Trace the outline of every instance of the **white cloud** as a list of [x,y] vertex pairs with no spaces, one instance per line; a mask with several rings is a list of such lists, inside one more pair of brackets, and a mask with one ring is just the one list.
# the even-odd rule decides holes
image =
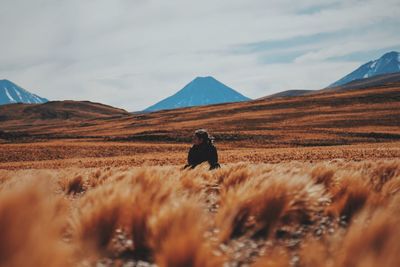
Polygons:
[[297,63],[316,62],[338,57],[342,57],[354,53],[359,52],[363,52],[372,50],[376,49],[376,50],[388,47],[392,47],[400,45],[400,35],[393,35],[383,32],[378,31],[376,32],[370,32],[369,34],[360,36],[356,39],[352,38],[344,38],[331,43],[326,46],[320,47],[304,54],[296,58],[295,61]]
[[[2,35],[0,46],[0,74],[49,99],[87,99],[133,110],[142,109],[175,92],[196,76],[212,75],[250,97],[260,97],[273,92],[294,88],[317,88],[325,86],[361,63],[352,61],[332,62],[328,60],[333,57],[344,56],[357,51],[364,51],[400,45],[399,40],[392,27],[375,29],[376,25],[399,24],[400,3],[391,0],[343,1],[240,0],[201,1],[173,0],[169,1],[155,0],[44,1],[3,0],[0,6],[0,31]],[[260,59],[267,55],[272,56],[277,53],[285,53],[285,49],[278,48],[250,53],[232,53],[230,48],[251,43],[289,39],[335,32],[335,40],[318,40],[314,43],[294,45],[286,50],[303,52],[294,62],[267,64]],[[361,33],[344,35],[336,34],[348,30]]]

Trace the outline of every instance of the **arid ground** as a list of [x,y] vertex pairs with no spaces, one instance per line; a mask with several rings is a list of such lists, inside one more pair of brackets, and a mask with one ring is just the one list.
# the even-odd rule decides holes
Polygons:
[[[400,84],[390,84],[374,88],[332,92],[296,97],[258,100],[247,102],[139,114],[89,102],[51,102],[41,105],[15,105],[0,106],[0,266],[253,266],[400,266]],[[207,165],[191,170],[183,170],[193,130],[200,127],[208,129],[215,137],[222,169],[209,171]]]

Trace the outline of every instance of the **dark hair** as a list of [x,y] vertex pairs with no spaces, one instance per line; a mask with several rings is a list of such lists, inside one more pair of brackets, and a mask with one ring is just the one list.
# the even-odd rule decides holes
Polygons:
[[202,141],[208,144],[212,144],[214,140],[214,138],[208,134],[210,133],[206,132],[208,131],[204,129],[199,129],[195,131],[195,134],[198,138],[204,140]]

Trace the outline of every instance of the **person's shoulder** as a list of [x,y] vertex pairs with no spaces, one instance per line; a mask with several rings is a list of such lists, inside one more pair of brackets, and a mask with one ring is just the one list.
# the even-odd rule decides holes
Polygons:
[[215,145],[213,144],[209,144],[209,148],[212,150],[216,150],[217,149]]

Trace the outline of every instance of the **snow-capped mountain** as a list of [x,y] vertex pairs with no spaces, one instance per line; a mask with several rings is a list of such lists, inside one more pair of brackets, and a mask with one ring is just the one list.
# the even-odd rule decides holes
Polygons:
[[383,56],[376,60],[371,61],[361,66],[357,69],[334,83],[328,87],[334,87],[343,85],[352,81],[361,79],[368,78],[379,75],[400,72],[400,53],[395,51],[384,54]]
[[245,101],[250,100],[249,98],[244,96],[233,89],[216,80],[212,77],[208,76],[209,77],[197,77],[182,89],[173,95],[155,104],[144,110],[148,112],[160,110],[181,108],[186,107],[199,106],[223,103]]
[[0,80],[0,105],[15,103],[43,103],[48,102],[48,100],[31,93],[10,81],[8,80]]

